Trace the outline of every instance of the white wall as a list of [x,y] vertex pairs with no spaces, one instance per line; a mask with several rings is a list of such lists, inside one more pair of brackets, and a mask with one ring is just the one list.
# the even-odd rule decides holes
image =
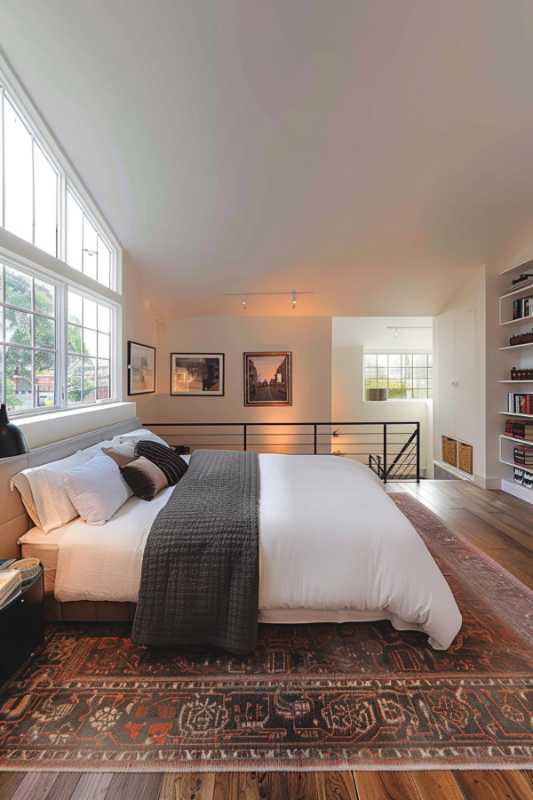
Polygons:
[[[188,317],[160,324],[157,336],[157,394],[137,398],[138,415],[146,422],[177,421],[326,421],[330,419],[331,331],[330,318],[294,317],[254,317],[244,314],[238,317]],[[243,352],[248,351],[279,351],[292,351],[293,383],[293,405],[285,407],[245,407],[243,403]],[[170,397],[170,352],[225,352],[225,397]]]
[[473,446],[474,476],[478,484],[490,487],[486,470],[485,407],[485,314],[486,292],[485,268],[481,266],[441,314],[435,318],[434,335],[434,454],[437,461],[441,461],[441,439],[443,435],[458,439]]
[[[383,350],[389,352],[410,350],[432,352],[432,317],[334,317],[332,321],[332,357],[331,398],[332,419],[339,421],[365,420],[372,421],[419,421],[421,425],[421,467],[430,474],[432,462],[431,400],[391,400],[384,402],[365,402],[363,388],[363,354],[365,350]],[[428,326],[428,330],[402,330],[401,326]],[[397,338],[388,326],[400,326]]]

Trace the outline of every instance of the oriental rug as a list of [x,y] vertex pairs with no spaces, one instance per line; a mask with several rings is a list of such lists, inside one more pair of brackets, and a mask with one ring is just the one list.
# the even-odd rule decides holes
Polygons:
[[252,657],[236,658],[211,650],[173,648],[152,650],[131,643],[127,624],[63,624],[50,627],[43,650],[3,688],[0,698],[0,769],[176,771],[354,769],[512,768],[530,766],[533,760],[531,713],[533,706],[532,593],[506,571],[447,529],[433,513],[407,494],[390,495],[416,527],[449,582],[463,614],[463,628],[447,652],[433,651],[422,633],[395,631],[388,622],[329,625],[261,625],[257,647]]

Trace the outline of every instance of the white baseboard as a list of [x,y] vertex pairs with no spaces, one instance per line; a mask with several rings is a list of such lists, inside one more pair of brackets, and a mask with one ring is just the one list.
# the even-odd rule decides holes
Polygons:
[[509,480],[501,479],[501,490],[525,501],[533,505],[533,490],[522,486]]

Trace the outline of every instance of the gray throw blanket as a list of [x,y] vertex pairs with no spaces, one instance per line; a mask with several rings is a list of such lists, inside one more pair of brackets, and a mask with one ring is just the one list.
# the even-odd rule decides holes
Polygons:
[[259,467],[257,454],[251,452],[211,451],[197,451],[192,455],[187,473],[176,486],[168,502],[155,519],[147,540],[143,558],[140,592],[131,636],[135,642],[147,645],[197,644],[217,646],[236,654],[247,654],[255,648],[257,632],[258,600],[258,531]]

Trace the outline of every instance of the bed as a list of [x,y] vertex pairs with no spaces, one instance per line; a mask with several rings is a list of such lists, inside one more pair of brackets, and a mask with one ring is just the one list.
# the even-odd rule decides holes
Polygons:
[[[388,620],[396,629],[424,631],[434,649],[447,649],[461,627],[461,616],[451,590],[419,535],[386,493],[375,474],[361,463],[332,456],[260,454],[259,549],[259,621],[267,623],[301,623]],[[38,556],[44,564],[46,589],[63,608],[105,605],[109,608],[133,609],[138,598],[144,549],[153,521],[168,502],[175,487],[168,487],[149,503],[132,496],[104,526],[96,527],[76,519],[46,534],[34,527],[18,539],[24,555]]]

